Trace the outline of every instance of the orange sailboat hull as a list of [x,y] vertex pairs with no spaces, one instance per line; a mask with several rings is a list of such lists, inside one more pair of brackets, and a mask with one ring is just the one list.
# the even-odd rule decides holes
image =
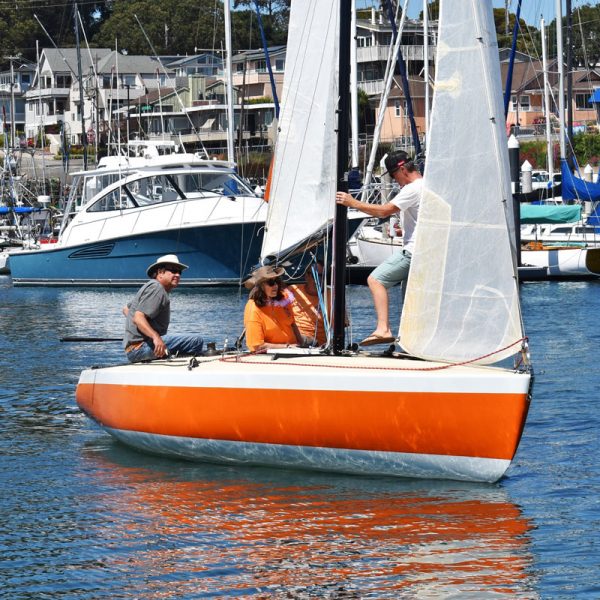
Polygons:
[[517,450],[529,404],[529,375],[480,367],[427,370],[428,363],[377,358],[355,360],[341,357],[307,357],[272,360],[252,356],[247,362],[205,361],[189,372],[186,361],[159,362],[83,372],[77,390],[77,402],[82,409],[117,439],[144,450],[191,459],[321,469],[361,473],[437,477],[493,481],[502,476]]

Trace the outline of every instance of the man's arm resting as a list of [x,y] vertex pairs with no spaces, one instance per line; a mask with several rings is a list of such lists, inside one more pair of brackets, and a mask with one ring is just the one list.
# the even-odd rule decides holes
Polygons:
[[144,335],[152,339],[154,346],[154,354],[158,357],[163,357],[166,353],[166,347],[160,335],[151,327],[145,314],[140,311],[136,311],[133,317],[133,321],[139,331]]

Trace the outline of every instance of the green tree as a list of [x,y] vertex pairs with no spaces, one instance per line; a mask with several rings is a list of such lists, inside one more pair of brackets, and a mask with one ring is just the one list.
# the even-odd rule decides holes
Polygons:
[[594,68],[600,63],[600,37],[598,34],[598,23],[600,23],[600,6],[594,6],[587,4],[574,9],[572,16],[572,36],[573,60],[575,65],[587,66]]
[[[217,51],[224,47],[224,10],[222,2],[217,3],[213,0],[163,0],[159,3],[154,0],[120,0],[113,3],[111,14],[101,25],[100,30],[94,41],[99,46],[113,47],[117,38],[120,49],[125,49],[131,54],[150,54],[151,49],[136,19],[136,15],[158,54],[193,54],[198,49]],[[232,10],[232,44],[234,50],[253,48],[259,48],[262,44],[254,10]],[[262,16],[268,44],[285,44],[287,39],[287,11],[282,11]]]
[[[152,50],[145,36],[144,30],[157,54],[193,54],[195,48],[214,49],[220,48],[224,30],[222,4],[215,6],[214,0],[164,0],[159,3],[154,0],[131,0],[114,2],[111,14],[102,24],[99,32],[93,41],[99,46],[114,47],[116,39],[120,50],[126,50],[130,54],[150,54]],[[138,23],[138,18],[143,30]]]
[[[31,3],[14,2],[5,4],[0,12],[0,65],[5,68],[7,64],[6,56],[20,55],[24,58],[35,61],[37,39],[41,48],[53,45],[34,16],[36,15],[57,46],[74,45],[74,21],[73,17],[74,3],[66,3],[59,7],[36,4],[34,9]],[[87,2],[78,6],[86,35],[90,39],[95,35],[103,19],[110,13],[111,0],[104,0],[96,2]]]

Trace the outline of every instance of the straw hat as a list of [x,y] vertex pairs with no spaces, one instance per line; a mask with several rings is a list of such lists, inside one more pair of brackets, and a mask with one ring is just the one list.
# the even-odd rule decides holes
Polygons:
[[188,268],[188,266],[180,262],[176,254],[168,254],[160,257],[152,264],[147,268],[147,273],[148,277],[152,278],[156,270],[162,265],[171,265],[179,267],[182,271]]
[[259,268],[252,272],[251,276],[244,282],[244,286],[249,290],[267,280],[281,277],[285,273],[285,269],[282,267],[277,267],[272,265],[268,265]]

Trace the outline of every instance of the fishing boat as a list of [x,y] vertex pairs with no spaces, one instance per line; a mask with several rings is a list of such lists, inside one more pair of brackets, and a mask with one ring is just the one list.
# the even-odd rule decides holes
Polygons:
[[[401,321],[400,352],[393,346],[380,353],[366,353],[346,344],[344,280],[346,208],[335,204],[336,189],[346,190],[348,114],[350,18],[348,2],[315,0],[292,3],[284,91],[267,225],[261,256],[278,262],[295,250],[303,252],[315,232],[326,232],[334,214],[333,328],[326,349],[279,349],[260,354],[225,350],[220,354],[83,370],[76,391],[78,407],[119,441],[146,452],[199,461],[323,470],[347,473],[494,482],[504,475],[517,451],[531,399],[532,374],[520,311],[511,215],[508,157],[503,130],[500,73],[491,1],[441,2],[438,59],[428,161],[414,254]],[[477,147],[477,161],[464,159],[465,148]],[[333,74],[339,60],[339,79]]]
[[190,286],[239,284],[241,277],[258,259],[266,213],[266,203],[251,191],[228,162],[196,159],[190,162],[187,155],[172,154],[168,163],[158,162],[123,169],[120,165],[76,173],[65,212],[58,241],[50,247],[20,253],[10,258],[13,285],[108,286],[141,285],[146,279],[146,267],[157,255],[175,252],[190,268],[182,284]]

